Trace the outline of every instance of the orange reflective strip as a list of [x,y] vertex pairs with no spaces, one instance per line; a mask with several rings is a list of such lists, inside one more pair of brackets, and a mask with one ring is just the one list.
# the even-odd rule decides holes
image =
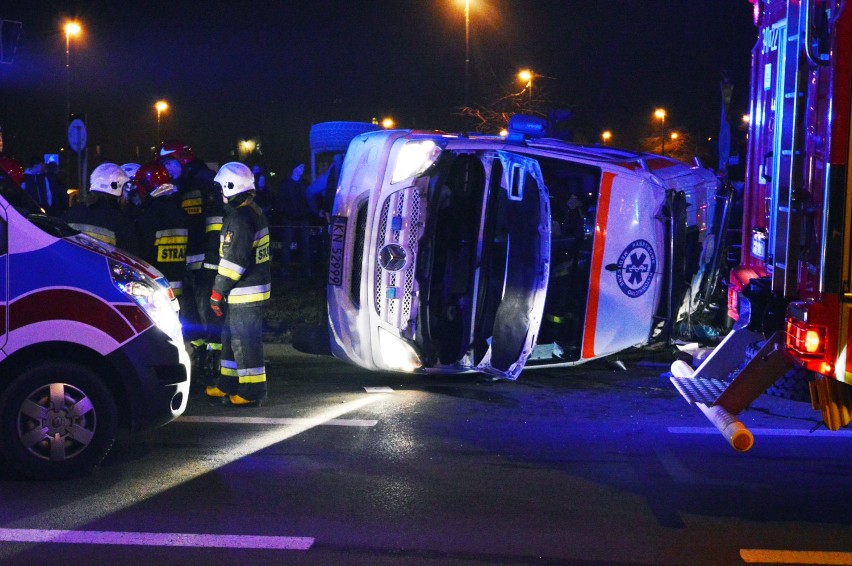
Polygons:
[[600,295],[600,286],[607,229],[607,225],[612,186],[615,174],[604,171],[599,195],[598,214],[595,230],[589,291],[583,340],[582,353],[582,358],[591,358],[595,356],[595,350],[594,345]]

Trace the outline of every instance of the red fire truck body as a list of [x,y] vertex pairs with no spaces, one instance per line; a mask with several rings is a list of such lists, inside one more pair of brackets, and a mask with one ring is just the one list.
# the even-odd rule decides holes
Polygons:
[[[826,427],[834,431],[849,424],[852,405],[852,315],[852,180],[850,176],[850,89],[852,85],[852,7],[844,0],[752,0],[758,35],[752,58],[747,168],[744,186],[741,259],[728,280],[728,313],[736,322],[733,330],[694,373],[675,362],[672,381],[688,401],[698,405],[739,451],[749,449],[754,439],[736,416],[778,379],[808,384],[813,407],[821,411]],[[737,376],[729,385],[724,379],[733,373]]]

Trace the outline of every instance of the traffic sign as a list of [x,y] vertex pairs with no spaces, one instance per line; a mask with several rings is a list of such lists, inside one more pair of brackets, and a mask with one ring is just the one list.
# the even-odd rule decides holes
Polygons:
[[68,141],[70,146],[74,151],[79,153],[83,151],[86,146],[87,138],[86,126],[82,119],[76,118],[70,124],[68,130]]

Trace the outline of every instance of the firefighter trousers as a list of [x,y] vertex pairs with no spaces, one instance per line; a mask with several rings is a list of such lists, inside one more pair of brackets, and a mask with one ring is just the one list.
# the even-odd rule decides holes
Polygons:
[[222,329],[222,346],[218,387],[222,391],[229,395],[237,395],[249,401],[265,400],[267,396],[266,374],[264,360],[262,331],[263,313],[262,302],[254,305],[228,306],[225,312],[225,319]]

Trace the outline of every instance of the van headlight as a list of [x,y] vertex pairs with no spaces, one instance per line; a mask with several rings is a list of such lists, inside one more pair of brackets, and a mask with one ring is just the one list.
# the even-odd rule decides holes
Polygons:
[[409,140],[400,149],[397,155],[395,164],[391,179],[391,184],[413,177],[420,175],[435,163],[440,155],[443,149],[432,140]]
[[406,341],[392,334],[386,330],[380,327],[378,330],[380,352],[385,366],[389,369],[398,371],[411,372],[421,367],[422,364],[419,356],[413,347]]
[[138,270],[117,261],[109,260],[110,272],[114,283],[118,289],[136,302],[159,328],[178,344],[183,344],[181,325],[176,310],[172,303],[173,295],[170,289],[157,282]]

